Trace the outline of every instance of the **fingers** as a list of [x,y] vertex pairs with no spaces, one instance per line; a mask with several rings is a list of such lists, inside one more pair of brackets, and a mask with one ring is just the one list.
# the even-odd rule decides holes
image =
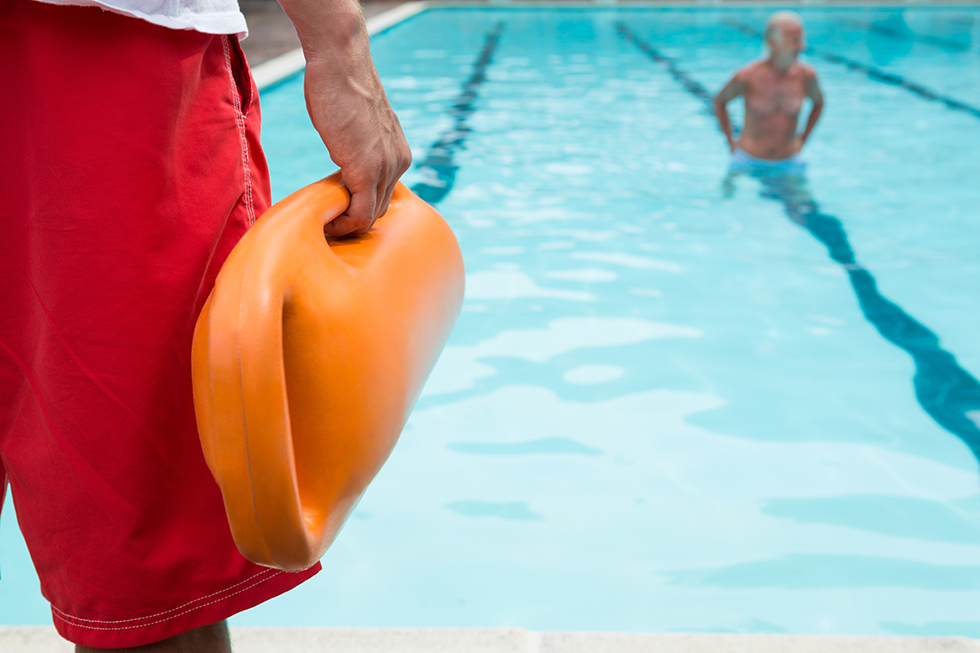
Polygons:
[[342,169],[341,175],[351,195],[351,200],[347,210],[324,226],[324,234],[333,237],[339,237],[347,235],[359,235],[367,232],[378,218],[387,211],[396,185],[400,177],[410,165],[411,153],[406,143],[400,143],[388,160],[388,165],[381,167],[383,171],[361,177],[352,172],[348,172],[350,168]]
[[379,187],[378,191],[379,195],[378,208],[378,217],[382,216],[387,212],[393,193],[397,181],[397,177],[387,183],[382,183]]
[[324,233],[331,237],[340,237],[348,235],[360,235],[370,230],[376,220],[387,211],[397,179],[389,184],[386,182],[374,189],[374,193],[362,191],[353,194],[348,210],[324,225]]
[[309,114],[333,160],[341,169],[341,177],[352,197],[346,211],[325,226],[324,233],[334,237],[365,233],[387,208],[397,180],[411,165],[411,152],[396,115],[392,110],[372,64],[365,35],[346,50],[340,45],[320,51],[320,58],[306,61],[305,92]]
[[359,235],[367,232],[371,227],[378,216],[376,211],[377,205],[377,188],[371,190],[367,189],[358,191],[350,189],[351,193],[351,201],[347,211],[335,218],[324,226],[324,233],[331,237],[340,237],[348,235]]
[[[376,189],[376,211],[375,220],[387,212],[394,190],[400,178],[411,165],[412,153],[398,125],[397,135],[392,146],[387,162],[387,173],[379,178]],[[397,117],[395,120],[397,126]]]

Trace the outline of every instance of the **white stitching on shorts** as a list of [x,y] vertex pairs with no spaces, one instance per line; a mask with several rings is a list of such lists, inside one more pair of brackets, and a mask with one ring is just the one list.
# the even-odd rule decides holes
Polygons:
[[[268,569],[264,569],[234,585],[193,600],[169,610],[141,617],[118,620],[103,620],[87,619],[68,614],[52,605],[54,616],[71,625],[77,627],[98,630],[120,630],[144,627],[162,622],[205,607],[239,594],[284,572]],[[117,624],[152,619],[169,614],[166,618],[157,621],[113,628],[88,626],[84,623],[74,623],[79,622],[106,624]],[[207,603],[192,607],[187,607],[214,597],[219,597]],[[234,592],[230,591],[251,582],[251,584]]]
[[[141,628],[155,625],[206,607],[242,593],[284,572],[269,569],[265,569],[231,586],[190,601],[173,609],[141,617],[118,620],[106,620],[86,619],[69,614],[52,605],[52,613],[54,617],[74,627],[100,631],[114,631]],[[241,108],[242,101],[235,78],[231,61],[230,36],[225,36],[222,40],[225,61],[231,85],[237,124],[240,140],[244,173],[245,201],[249,227],[256,222],[249,161],[249,153],[246,133],[245,116]],[[133,625],[110,627],[97,627],[86,624],[122,624],[132,622],[145,622]],[[153,619],[159,617],[164,618],[146,623],[147,619]],[[214,600],[195,605],[208,599]]]
[[[262,578],[247,586],[235,592],[206,603],[169,616],[166,618],[155,621],[128,626],[112,627],[96,627],[72,622],[56,614],[53,615],[59,618],[70,626],[98,631],[118,631],[131,629],[142,628],[162,623],[197,610],[199,610],[241,593],[268,580],[281,572],[276,572],[274,575]],[[162,615],[166,613],[158,613]]]
[[244,172],[245,200],[249,226],[253,226],[256,220],[253,199],[251,178],[249,164],[249,155],[246,135],[245,116],[241,109],[242,100],[238,90],[237,82],[234,77],[233,67],[231,61],[231,51],[230,42],[231,36],[223,36],[222,42],[226,65],[230,80],[242,152],[242,161]]

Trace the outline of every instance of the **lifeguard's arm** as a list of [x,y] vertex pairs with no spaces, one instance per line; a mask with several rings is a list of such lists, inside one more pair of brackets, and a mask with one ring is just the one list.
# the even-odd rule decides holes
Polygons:
[[818,83],[816,73],[810,70],[806,82],[806,89],[807,95],[813,103],[804,131],[801,136],[801,147],[807,140],[817,123],[823,110],[824,102],[822,93]]
[[726,137],[731,151],[734,152],[736,145],[730,118],[727,109],[727,103],[739,96],[743,94],[746,86],[737,73],[722,89],[713,99],[713,104],[714,112],[719,122],[720,127]]
[[357,0],[278,0],[296,28],[307,63],[305,71],[305,94],[308,112],[332,159],[341,169],[342,180],[352,196],[347,211],[325,226],[324,230],[330,237],[365,232],[386,209],[397,181],[411,164],[411,152],[396,116],[390,106],[370,55],[366,24]]

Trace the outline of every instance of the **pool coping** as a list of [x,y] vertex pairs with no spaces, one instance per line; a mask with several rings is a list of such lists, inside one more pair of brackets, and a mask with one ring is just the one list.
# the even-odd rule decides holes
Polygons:
[[[517,628],[319,628],[231,627],[231,635],[236,653],[311,653],[325,651],[333,653],[651,653],[843,653],[980,653],[980,641],[963,637],[917,637],[873,636],[658,633],[538,631]],[[52,626],[0,626],[0,651],[7,653],[72,653],[72,645],[59,637]]]
[[[878,2],[866,0],[800,0],[786,2],[777,0],[572,0],[563,2],[547,0],[417,0],[404,3],[366,20],[369,35],[376,35],[428,9],[529,9],[646,9],[716,9],[720,8],[773,10],[787,7],[860,9],[864,8],[885,9],[923,8],[936,9],[953,9],[978,6],[977,0],[945,0],[941,3],[924,0],[907,0],[903,2]],[[297,48],[252,68],[252,75],[259,90],[267,90],[293,77],[305,68],[305,59],[301,48]]]

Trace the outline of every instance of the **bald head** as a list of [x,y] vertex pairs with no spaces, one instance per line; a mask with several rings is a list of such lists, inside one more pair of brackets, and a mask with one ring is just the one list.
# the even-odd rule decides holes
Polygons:
[[772,55],[793,52],[795,56],[803,46],[803,21],[798,13],[790,11],[780,11],[772,14],[767,23],[764,34],[765,40]]
[[767,23],[764,34],[766,40],[782,38],[785,32],[786,27],[794,28],[802,31],[803,27],[803,22],[801,16],[795,12],[791,11],[778,11],[771,15]]

